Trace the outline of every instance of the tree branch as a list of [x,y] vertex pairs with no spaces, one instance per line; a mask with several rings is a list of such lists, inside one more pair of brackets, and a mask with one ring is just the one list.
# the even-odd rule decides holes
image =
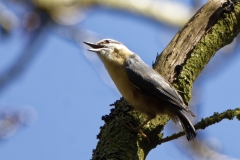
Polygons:
[[[188,102],[191,97],[190,92],[194,81],[207,63],[219,49],[228,44],[236,37],[240,30],[240,0],[237,0],[234,11],[226,12],[225,4],[229,1],[226,0],[210,0],[202,7],[176,35],[170,43],[156,60],[156,63],[152,66],[170,82],[174,84],[177,89],[184,92],[183,96],[185,101]],[[147,127],[143,130],[150,140],[150,145],[146,139],[139,138],[137,134],[132,133],[120,124],[124,121],[130,121],[134,125],[141,123],[145,117],[141,114],[134,110],[126,112],[131,108],[125,100],[121,99],[115,103],[115,109],[112,109],[109,115],[105,117],[107,120],[98,137],[99,141],[97,146],[93,153],[93,159],[145,159],[150,150],[157,146],[159,141],[162,137],[161,131],[169,119],[167,115],[160,116],[151,121]]]
[[[202,119],[201,121],[194,125],[194,126],[196,130],[203,129],[204,129],[216,123],[220,122],[224,119],[232,120],[235,116],[239,121],[240,119],[240,108],[237,108],[233,110],[228,110],[224,112],[219,114],[220,113],[215,112],[212,116]],[[165,138],[159,140],[159,144],[161,144],[178,138],[186,134],[183,132],[179,132]]]
[[[235,10],[231,12],[226,12],[224,5],[226,1],[222,0],[211,0],[202,7],[176,35],[170,43],[164,50],[161,54],[157,59],[153,67],[166,78],[169,82],[174,83],[176,88],[184,92],[184,98],[187,103],[191,97],[191,92],[192,86],[194,81],[201,72],[204,67],[219,49],[232,42],[239,32],[240,28],[240,13],[239,3],[235,6]],[[177,66],[182,66],[182,70],[180,72],[176,71]]]
[[[72,0],[68,1],[62,0],[54,1],[50,1],[34,0],[34,1],[39,7],[43,8],[49,12],[54,17],[57,13],[61,13],[63,9],[71,9],[71,10],[76,7],[81,8],[87,8],[95,6],[100,6],[118,9],[123,10],[128,12],[132,12],[137,14],[142,15],[155,20],[171,25],[177,26],[181,26],[186,22],[187,22],[190,17],[193,13],[193,9],[180,3],[175,2],[173,6],[173,2],[150,0],[140,0],[142,1],[136,0],[127,1],[105,0]],[[177,10],[179,12],[174,12]]]

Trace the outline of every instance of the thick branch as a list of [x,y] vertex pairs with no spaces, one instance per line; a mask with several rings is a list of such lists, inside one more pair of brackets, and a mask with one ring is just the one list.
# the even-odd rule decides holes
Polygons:
[[[176,35],[170,43],[157,59],[153,67],[178,88],[178,90],[184,91],[184,98],[187,103],[191,98],[190,92],[194,81],[207,63],[220,48],[230,43],[239,32],[240,30],[240,0],[238,0],[234,11],[230,12],[226,12],[224,6],[226,0],[210,0],[207,4],[202,7],[195,15]],[[129,132],[120,122],[132,120],[130,121],[137,126],[143,120],[144,116],[136,111],[127,112],[130,108],[126,101],[122,100],[115,103],[115,109],[111,111],[104,126],[101,130],[99,138],[99,142],[96,149],[93,153],[93,159],[144,159],[150,150],[157,146],[159,141],[162,137],[162,134],[159,134],[169,119],[167,116],[161,116],[151,121],[151,123],[145,128],[144,133],[147,134],[150,141],[149,145],[147,140],[139,138],[136,134]]]
[[[183,95],[187,103],[190,100],[191,96],[190,94],[194,80],[195,80],[204,67],[219,49],[232,42],[232,41],[236,36],[239,33],[240,27],[239,8],[239,4],[235,6],[235,11],[230,13],[226,12],[223,6],[225,1],[214,0],[210,0],[207,4],[202,7],[193,17],[176,35],[170,43],[161,54],[157,59],[153,67],[172,83],[177,83],[176,87],[180,90],[187,94]],[[180,65],[183,68],[181,72],[176,72],[176,67]]]

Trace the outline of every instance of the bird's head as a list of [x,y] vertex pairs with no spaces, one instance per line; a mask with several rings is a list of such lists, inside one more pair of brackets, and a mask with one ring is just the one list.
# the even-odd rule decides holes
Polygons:
[[132,52],[125,46],[121,43],[115,40],[109,39],[103,39],[96,43],[87,42],[83,42],[93,48],[87,50],[97,53],[100,58],[103,62],[104,63],[107,61],[111,61],[117,63],[124,63],[127,58],[134,53]]

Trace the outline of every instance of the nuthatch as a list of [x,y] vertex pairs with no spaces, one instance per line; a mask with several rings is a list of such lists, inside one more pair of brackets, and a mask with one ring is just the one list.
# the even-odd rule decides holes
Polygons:
[[104,64],[110,76],[114,82],[122,96],[137,110],[147,115],[147,120],[142,124],[135,129],[137,132],[141,128],[158,114],[165,114],[169,115],[171,119],[175,122],[180,122],[185,132],[188,141],[192,140],[196,137],[196,133],[194,128],[190,121],[184,113],[184,110],[195,117],[193,113],[188,109],[184,102],[182,98],[174,87],[158,73],[146,64],[142,60],[139,56],[131,51],[125,46],[121,43],[117,41],[110,39],[103,39],[95,44],[88,42],[83,42],[93,48],[88,51],[96,52],[99,57]]

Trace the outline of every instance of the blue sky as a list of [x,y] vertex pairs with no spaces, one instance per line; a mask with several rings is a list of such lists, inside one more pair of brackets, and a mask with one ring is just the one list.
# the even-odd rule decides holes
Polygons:
[[[102,71],[104,70],[99,60],[93,61],[87,58],[84,54],[93,54],[75,43],[65,39],[57,34],[56,30],[49,27],[47,31],[47,35],[44,41],[37,51],[38,53],[26,70],[0,93],[0,107],[16,110],[26,107],[30,107],[33,113],[33,122],[17,131],[14,135],[0,143],[0,157],[5,160],[13,160],[17,159],[32,160],[46,160],[50,159],[59,160],[65,160],[90,159],[93,150],[97,143],[96,135],[99,133],[99,128],[104,124],[100,116],[108,114],[111,107],[108,105],[120,99],[120,95],[115,88],[105,82],[109,80]],[[130,49],[141,56],[146,63],[151,65],[155,58],[157,53],[161,52],[170,41],[179,29],[175,27],[168,26],[141,16],[130,13],[126,13],[107,8],[93,8],[78,26],[92,31],[98,34],[99,38],[111,38],[119,41],[126,45]],[[193,122],[195,123],[205,117],[210,116],[215,112],[222,112],[228,109],[234,109],[240,106],[239,101],[240,90],[238,84],[240,80],[239,69],[240,65],[239,61],[239,45],[232,54],[226,49],[216,54],[196,81],[194,85],[193,103],[193,111],[198,116]],[[197,131],[199,139],[222,154],[236,159],[240,159],[239,147],[237,138],[240,133],[239,123],[235,118],[233,121],[225,120],[220,123],[203,130]],[[15,60],[27,40],[22,31],[15,31],[8,39],[7,41],[1,40],[0,47],[0,73],[10,66]],[[194,159],[184,150],[182,150],[181,142],[186,140],[184,136],[178,140],[163,144],[150,152],[147,160],[154,160],[161,156],[162,159]],[[164,134],[168,135],[181,130],[181,127],[173,128],[174,124],[170,121]]]

